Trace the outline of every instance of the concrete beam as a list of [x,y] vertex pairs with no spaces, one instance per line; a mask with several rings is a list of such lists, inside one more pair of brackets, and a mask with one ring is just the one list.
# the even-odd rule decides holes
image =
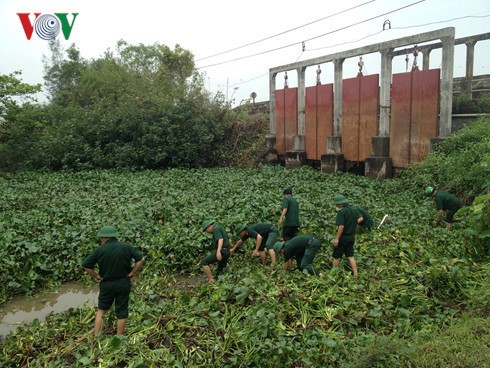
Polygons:
[[[455,39],[455,45],[466,44],[469,42],[476,42],[490,39],[490,32],[486,33]],[[438,49],[442,48],[442,42],[438,42],[425,45],[418,45],[419,51],[424,53],[428,50]],[[411,50],[404,49],[402,50],[397,50],[393,52],[393,56],[399,56],[407,54]]]
[[334,61],[338,59],[346,59],[352,57],[378,52],[381,50],[394,48],[417,44],[420,43],[452,36],[454,39],[455,27],[448,27],[436,31],[432,31],[406,37],[366,46],[332,54],[318,57],[298,62],[287,64],[269,69],[269,73],[277,73],[285,71],[292,70],[302,67],[306,67]]

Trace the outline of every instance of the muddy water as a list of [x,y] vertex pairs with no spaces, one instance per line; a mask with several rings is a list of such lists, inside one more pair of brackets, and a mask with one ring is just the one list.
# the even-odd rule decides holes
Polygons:
[[89,287],[76,283],[71,283],[61,286],[53,291],[41,293],[31,298],[21,297],[13,299],[0,307],[0,338],[4,338],[10,332],[16,328],[18,324],[29,323],[35,319],[44,320],[49,313],[59,313],[67,310],[72,307],[74,308],[82,306],[86,303],[92,305],[97,303],[98,289],[98,285]]

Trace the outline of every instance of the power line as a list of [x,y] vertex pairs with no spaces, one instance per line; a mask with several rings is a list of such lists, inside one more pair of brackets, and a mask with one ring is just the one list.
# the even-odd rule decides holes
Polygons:
[[[452,21],[470,18],[485,18],[490,17],[490,15],[470,15],[444,20],[416,25],[400,27],[393,27],[389,30],[407,29],[411,28],[415,28],[437,24],[450,22]],[[347,44],[356,43],[370,37],[372,37],[377,35],[387,30],[381,30],[381,31],[368,35],[359,39],[328,46],[317,48],[305,50],[306,51],[316,51],[324,49],[332,48],[343,45]],[[263,77],[269,74],[268,72],[255,77],[248,80],[233,84],[232,87],[246,83]],[[303,55],[302,51],[296,61]]]
[[[477,15],[469,15],[467,16],[459,17],[445,20],[416,25],[401,27],[394,27],[387,30],[399,30],[403,29],[416,28],[437,24],[445,23],[468,18],[483,18],[490,17],[490,15],[481,16]],[[323,47],[310,49],[305,51],[316,51],[325,49],[332,48],[361,41],[367,38],[375,36],[383,32],[388,31],[386,30],[381,30],[381,31],[371,34],[359,39],[336,44]]]
[[343,10],[339,12],[316,20],[288,30],[279,33],[253,42],[242,45],[228,50],[215,54],[201,58],[196,60],[196,62],[208,59],[214,57],[218,56],[250,46],[270,39],[293,31],[310,25],[341,14],[357,8],[361,7],[377,0],[371,0],[356,6]]
[[[302,41],[302,43],[316,39],[333,33],[338,32],[369,21],[407,8],[415,5],[425,1],[426,0],[420,0],[410,4],[396,9],[367,19],[361,21],[347,26],[339,28],[321,35],[316,36]],[[252,57],[257,56],[276,51],[290,47],[298,44],[298,42],[293,43],[284,46],[253,54],[246,56],[236,58],[226,61],[207,65],[201,67],[197,67],[197,69],[201,69],[220,65],[240,60]]]

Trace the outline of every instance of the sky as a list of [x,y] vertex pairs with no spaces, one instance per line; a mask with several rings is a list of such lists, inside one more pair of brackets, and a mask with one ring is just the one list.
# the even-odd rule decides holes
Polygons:
[[[54,13],[68,13],[66,20],[72,27],[67,41],[61,31],[57,38],[65,49],[74,43],[84,59],[98,59],[108,49],[114,50],[119,39],[132,44],[162,44],[174,49],[176,43],[193,54],[197,68],[204,76],[206,88],[214,94],[220,91],[233,106],[245,103],[255,91],[257,102],[269,100],[269,69],[291,63],[448,27],[455,27],[456,38],[490,32],[490,0],[346,0],[342,1],[312,0],[250,0],[241,2],[226,0],[180,0],[176,1],[140,0],[132,2],[123,2],[119,0],[0,0],[0,74],[9,74],[15,71],[22,71],[21,80],[29,84],[43,83],[43,57],[50,57],[48,42],[40,37],[44,33],[35,28],[29,41],[18,13],[29,13],[27,29],[34,24],[34,13],[40,13],[49,19]],[[475,49],[474,75],[490,74],[490,40],[478,42]],[[454,77],[464,76],[466,46],[455,46]],[[379,73],[381,57],[377,54],[363,55],[365,65],[364,74]],[[358,57],[344,61],[343,78],[355,77],[357,71]],[[333,82],[333,64],[320,65],[322,84]],[[407,65],[403,56],[393,60],[393,72],[405,72]],[[306,70],[306,86],[315,85],[317,65]],[[441,63],[437,51],[432,51],[430,68],[439,68]],[[288,72],[289,87],[297,86],[296,72]],[[277,89],[284,87],[284,73],[279,73],[276,82]],[[78,14],[73,22],[73,12]],[[410,54],[410,64],[414,57]]]

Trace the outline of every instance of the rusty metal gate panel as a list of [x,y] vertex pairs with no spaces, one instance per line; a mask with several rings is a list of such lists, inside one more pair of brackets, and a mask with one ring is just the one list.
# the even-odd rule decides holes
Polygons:
[[412,163],[419,162],[427,156],[430,146],[430,139],[437,136],[440,82],[440,69],[417,71],[406,73],[394,74],[391,92],[392,101],[391,106],[390,145],[390,155],[394,167],[403,168]]
[[343,98],[342,129],[341,135],[342,139],[342,153],[346,161],[364,161],[367,157],[371,156],[371,137],[377,136],[378,128],[379,85],[379,74],[365,76],[356,76],[358,77],[343,80],[342,91]]
[[276,100],[276,111],[275,115],[276,135],[276,150],[279,155],[283,155],[288,151],[292,149],[292,137],[297,134],[297,95],[298,91],[297,88],[285,88],[284,90],[275,90]]
[[307,160],[321,160],[321,155],[326,152],[326,143],[327,137],[333,135],[333,84],[319,85],[306,88],[305,97],[305,135]]

